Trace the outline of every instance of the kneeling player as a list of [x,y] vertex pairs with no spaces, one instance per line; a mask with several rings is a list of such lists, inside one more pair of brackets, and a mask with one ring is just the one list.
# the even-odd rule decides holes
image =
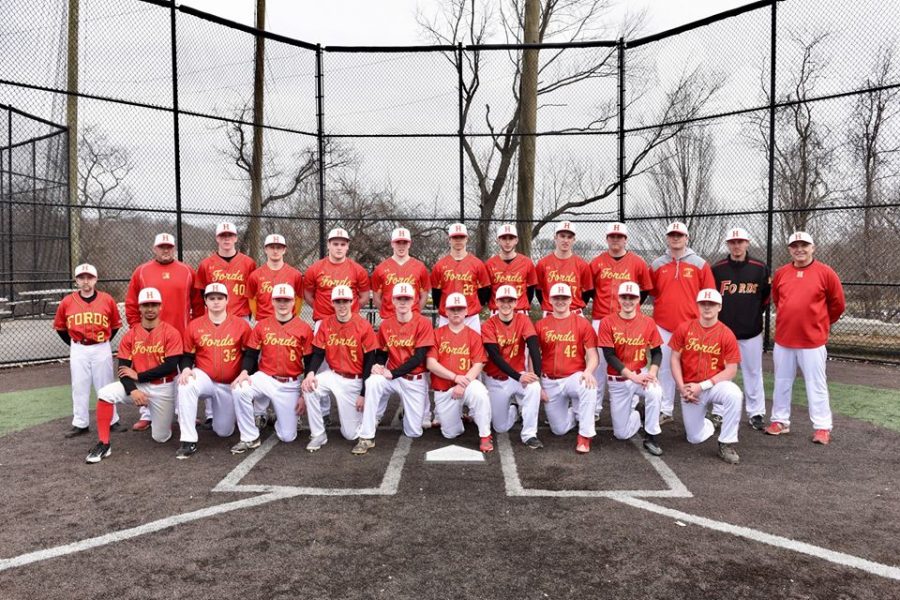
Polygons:
[[697,299],[700,317],[686,321],[676,328],[670,341],[672,374],[680,394],[683,420],[688,441],[693,444],[701,443],[713,435],[715,428],[712,422],[706,418],[707,404],[721,405],[723,420],[719,437],[719,457],[731,464],[739,463],[739,456],[733,446],[738,440],[738,429],[743,399],[740,388],[732,382],[740,362],[740,354],[736,338],[732,331],[718,320],[722,299],[718,291],[709,288],[700,290]]
[[465,325],[467,306],[465,295],[452,292],[446,299],[445,306],[449,323],[435,330],[435,344],[428,353],[427,368],[432,373],[431,386],[434,391],[435,415],[440,424],[442,435],[447,439],[458,437],[464,430],[462,415],[463,406],[467,406],[478,428],[480,439],[480,450],[485,453],[492,452],[494,448],[491,436],[491,424],[490,403],[487,390],[478,379],[487,358],[480,335]]
[[243,350],[247,343],[251,330],[245,319],[228,313],[228,290],[222,283],[209,283],[204,290],[206,314],[193,320],[185,333],[184,350],[181,360],[181,372],[178,378],[178,418],[181,444],[176,453],[176,459],[187,459],[196,452],[198,439],[196,419],[199,398],[203,397],[211,408],[213,430],[221,437],[232,436],[235,426],[235,414],[231,385],[241,371]]
[[[498,312],[482,325],[483,342],[490,361],[485,366],[484,382],[490,396],[492,421],[495,432],[507,432],[512,428],[519,414],[512,400],[520,404],[523,422],[520,440],[530,449],[539,449],[544,446],[537,436],[537,425],[540,402],[540,392],[541,356],[536,332],[528,315],[516,312],[518,296],[513,286],[503,285],[498,288],[495,299]],[[531,360],[531,370],[525,369],[525,352],[527,346]]]
[[[646,435],[643,444],[645,449],[655,456],[663,455],[655,436],[660,434],[659,417],[662,391],[656,377],[662,357],[661,347],[662,339],[653,320],[639,312],[640,290],[635,282],[624,282],[618,288],[619,313],[606,316],[599,324],[598,346],[602,349],[607,365],[606,373],[610,397],[610,407],[614,436],[618,439],[629,439],[637,433],[641,426],[641,418],[632,401],[634,395],[644,398],[645,420],[643,424]],[[647,351],[650,347],[650,365],[646,372],[642,371],[647,365]]]
[[118,350],[118,380],[99,389],[96,415],[99,441],[85,458],[87,463],[96,463],[111,455],[109,435],[115,403],[131,403],[137,406],[148,406],[153,440],[164,444],[171,437],[175,408],[175,377],[182,352],[182,338],[174,327],[160,320],[161,296],[156,288],[143,288],[138,295],[138,305],[142,321],[126,332]]

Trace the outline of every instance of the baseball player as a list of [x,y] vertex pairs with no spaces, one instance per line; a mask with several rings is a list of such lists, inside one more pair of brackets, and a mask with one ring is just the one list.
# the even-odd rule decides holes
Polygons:
[[427,301],[427,295],[431,290],[431,281],[427,267],[420,261],[410,256],[411,238],[409,230],[405,228],[395,228],[391,235],[392,256],[386,259],[375,268],[371,277],[372,296],[375,305],[378,309],[382,321],[394,316],[395,312],[392,300],[392,291],[397,284],[408,283],[416,294],[412,306],[413,312],[420,313]]
[[497,234],[499,252],[487,260],[485,264],[491,285],[492,294],[489,304],[492,314],[496,314],[498,309],[496,293],[501,286],[510,285],[515,289],[517,297],[515,308],[517,312],[528,312],[538,283],[536,270],[534,264],[530,258],[516,251],[518,240],[516,228],[508,223],[498,227]]
[[[193,269],[184,263],[175,259],[176,250],[174,237],[166,233],[161,233],[155,236],[153,252],[154,258],[136,268],[130,280],[125,300],[125,316],[129,327],[134,327],[141,322],[138,298],[141,289],[152,287],[161,293],[163,301],[160,310],[160,320],[173,326],[182,337],[192,317],[204,314],[203,301],[199,290],[195,288],[196,275]],[[140,409],[140,419],[131,426],[136,431],[145,431],[151,426],[149,407],[142,405]]]
[[254,419],[253,408],[255,400],[262,397],[268,398],[272,405],[276,416],[275,433],[282,442],[293,442],[297,436],[297,415],[301,381],[304,365],[309,363],[313,335],[311,327],[294,315],[295,291],[289,284],[279,283],[274,286],[271,296],[275,314],[257,323],[249,336],[243,358],[242,369],[232,385],[232,395],[241,440],[231,448],[232,454],[240,454],[260,446],[260,431]]
[[465,294],[454,292],[443,299],[449,322],[435,330],[435,345],[429,350],[426,365],[431,374],[431,386],[434,391],[435,415],[440,424],[442,436],[449,439],[456,438],[464,432],[462,410],[465,405],[477,426],[480,439],[479,449],[485,454],[494,450],[491,434],[490,402],[486,388],[478,379],[487,358],[480,335],[465,324],[469,310]]
[[593,282],[590,266],[573,251],[576,236],[573,224],[569,221],[562,221],[556,226],[554,238],[555,250],[537,262],[536,269],[538,281],[537,296],[545,317],[554,312],[550,296],[551,288],[558,283],[563,283],[569,286],[571,293],[571,312],[579,315],[593,296]]
[[[315,452],[328,442],[321,411],[324,399],[334,398],[339,412],[341,433],[346,440],[360,439],[351,452],[362,455],[375,444],[373,438],[360,438],[359,433],[365,401],[365,382],[370,375],[378,344],[371,324],[357,313],[352,312],[351,305],[355,299],[349,286],[339,285],[332,289],[331,295],[335,313],[322,321],[312,343],[312,353],[302,385],[310,431],[310,440],[306,447],[309,452]],[[327,368],[317,375],[317,371],[322,364],[327,359]]]
[[284,261],[284,255],[287,249],[285,238],[279,234],[270,234],[265,238],[264,249],[267,258],[266,263],[255,269],[248,278],[246,296],[251,313],[257,322],[265,319],[274,315],[274,310],[271,295],[276,284],[285,283],[291,285],[297,295],[294,313],[299,314],[302,302],[303,280],[302,272]]
[[[493,427],[496,432],[507,432],[512,428],[518,416],[518,409],[511,401],[516,401],[521,409],[523,422],[520,439],[530,449],[543,449],[543,443],[537,438],[537,424],[541,395],[541,356],[537,335],[529,316],[516,311],[519,298],[516,288],[511,285],[502,285],[498,289],[494,300],[498,311],[483,324],[482,336],[488,360],[484,368],[484,382],[489,394]],[[531,370],[526,369],[525,359],[526,347],[529,354]]]
[[[115,300],[108,294],[96,289],[98,272],[92,264],[80,264],[74,270],[75,283],[78,289],[62,299],[57,309],[54,321],[54,327],[60,337],[70,348],[70,367],[72,386],[73,419],[71,429],[64,434],[67,439],[88,433],[90,420],[89,407],[91,384],[96,391],[115,380],[110,341],[123,326]],[[124,431],[114,407],[111,431]]]
[[[762,368],[763,340],[763,315],[768,305],[771,286],[770,272],[766,264],[751,257],[748,253],[751,238],[745,228],[733,227],[726,232],[726,239],[729,255],[712,266],[712,271],[723,300],[722,310],[718,319],[731,329],[737,338],[741,356],[741,368],[746,409],[750,425],[757,430],[765,429],[764,418],[766,412]],[[720,420],[719,407],[714,406],[714,413]]]
[[232,222],[222,222],[216,226],[216,235],[217,251],[201,261],[198,266],[195,287],[201,294],[210,283],[222,283],[229,288],[228,303],[227,309],[229,313],[248,320],[251,313],[247,296],[247,283],[251,274],[256,268],[255,260],[237,250],[236,246],[238,239],[236,227]]
[[548,296],[553,312],[536,323],[535,328],[539,339],[542,358],[542,400],[546,403],[545,410],[552,432],[557,436],[565,435],[578,424],[576,452],[583,454],[590,452],[592,440],[596,434],[594,418],[596,402],[596,382],[593,375],[598,361],[597,352],[597,339],[589,321],[571,311],[573,292],[567,283],[557,283],[550,288]]
[[[595,332],[599,333],[599,329],[602,319],[619,312],[618,287],[624,282],[635,282],[641,291],[641,304],[652,288],[652,281],[649,267],[643,259],[627,249],[628,227],[623,223],[615,222],[607,224],[606,235],[607,251],[600,254],[591,261],[590,265],[594,288],[594,294],[592,308],[592,321]],[[597,382],[597,404],[596,415],[601,414],[603,395],[607,386],[607,367],[604,355],[601,351],[599,355],[599,362],[595,378]]]
[[776,312],[775,344],[773,353],[775,382],[770,426],[765,430],[768,435],[779,435],[789,433],[793,382],[799,365],[805,381],[810,418],[814,429],[813,442],[825,445],[831,442],[832,418],[826,375],[826,349],[830,328],[842,315],[846,306],[842,284],[834,270],[827,265],[814,259],[815,247],[812,237],[806,232],[798,231],[791,235],[787,244],[792,262],[776,270],[772,284],[772,299]]
[[90,450],[86,458],[86,463],[97,463],[111,455],[110,432],[115,403],[127,403],[149,407],[152,438],[162,444],[171,438],[175,407],[176,387],[175,378],[182,351],[182,337],[174,327],[161,319],[162,297],[160,291],[154,288],[144,288],[138,294],[138,304],[142,320],[127,331],[118,349],[118,381],[110,383],[99,390],[96,413],[99,442]]
[[217,435],[224,438],[233,434],[235,426],[235,412],[231,389],[232,384],[242,369],[243,350],[247,345],[251,330],[246,320],[229,311],[229,293],[225,283],[209,283],[203,292],[207,314],[191,321],[184,337],[184,351],[180,363],[177,398],[177,415],[180,431],[180,446],[176,453],[176,459],[186,459],[196,453],[198,440],[196,420],[199,399],[204,397],[206,405],[212,408],[213,421],[212,426]]
[[487,304],[490,300],[491,288],[487,270],[481,260],[467,252],[468,235],[466,226],[461,223],[450,224],[448,231],[450,252],[439,260],[434,266],[431,273],[432,297],[434,305],[439,311],[438,327],[443,326],[449,322],[448,313],[446,309],[446,299],[453,293],[460,293],[465,298],[468,312],[464,320],[466,326],[480,334],[480,325],[479,314],[483,304]]
[[652,319],[643,315],[639,310],[641,289],[636,282],[624,282],[619,285],[616,303],[619,312],[605,316],[599,326],[598,345],[606,359],[607,369],[604,375],[608,381],[610,397],[610,407],[614,436],[618,439],[629,439],[637,433],[642,426],[640,413],[634,409],[633,398],[636,394],[644,399],[644,448],[655,457],[663,454],[656,437],[662,432],[659,426],[659,407],[662,391],[656,379],[662,357],[662,340]]
[[671,369],[682,403],[682,414],[687,440],[692,444],[702,443],[715,433],[715,427],[710,419],[706,418],[707,404],[721,405],[723,418],[718,439],[718,456],[728,464],[738,464],[740,459],[734,446],[738,441],[738,432],[742,403],[742,394],[740,388],[732,382],[741,359],[737,341],[732,331],[717,319],[722,306],[722,297],[716,289],[707,288],[700,291],[696,299],[700,318],[685,321],[676,328],[669,342],[671,350]]
[[661,404],[660,426],[674,421],[672,417],[676,387],[670,367],[671,356],[668,343],[674,330],[685,321],[696,319],[699,315],[695,299],[701,289],[715,288],[715,281],[709,264],[688,247],[688,229],[684,223],[676,221],[668,226],[666,233],[667,251],[650,264],[653,287],[651,294],[654,298],[653,317],[663,341],[663,358],[658,376],[663,392]]
[[[373,440],[377,425],[386,410],[389,397],[392,393],[399,394],[403,407],[403,429],[406,436],[413,438],[422,436],[424,418],[428,405],[428,382],[425,365],[428,351],[435,345],[434,331],[429,319],[414,311],[417,294],[413,284],[399,283],[393,286],[392,303],[395,314],[382,322],[377,335],[378,348],[370,375],[365,384],[365,404],[359,436],[361,440]],[[354,448],[354,454],[364,454],[370,446],[366,441]]]

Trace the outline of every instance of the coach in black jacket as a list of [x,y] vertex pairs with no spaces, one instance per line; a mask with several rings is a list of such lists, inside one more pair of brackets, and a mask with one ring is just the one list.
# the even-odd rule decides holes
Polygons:
[[712,269],[717,286],[723,297],[723,306],[718,318],[733,331],[738,341],[741,355],[741,367],[746,407],[750,424],[756,430],[764,430],[765,400],[762,372],[763,328],[762,316],[769,302],[771,279],[768,265],[747,255],[750,242],[749,232],[742,228],[736,227],[727,230],[726,241],[729,251],[729,256],[713,265]]

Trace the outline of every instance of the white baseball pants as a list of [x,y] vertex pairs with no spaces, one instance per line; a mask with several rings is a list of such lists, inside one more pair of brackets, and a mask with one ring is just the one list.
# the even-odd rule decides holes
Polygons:
[[434,392],[435,418],[440,422],[442,435],[446,438],[455,438],[462,434],[464,430],[462,415],[463,406],[467,406],[469,410],[469,415],[473,417],[480,437],[488,437],[491,433],[491,414],[490,401],[487,389],[480,381],[476,380],[467,385],[462,398],[453,398],[451,390]]
[[538,417],[540,406],[540,384],[536,382],[523,386],[520,382],[510,378],[502,381],[484,374],[484,381],[490,400],[492,425],[495,432],[508,432],[516,422],[518,411],[511,401],[515,400],[519,404],[522,414],[523,423],[520,437],[522,442],[537,436]]
[[576,423],[580,426],[578,433],[584,437],[593,438],[596,434],[594,419],[595,409],[597,400],[595,390],[586,387],[581,378],[581,372],[577,372],[567,377],[559,379],[542,378],[542,387],[549,397],[549,401],[545,406],[545,411],[553,434],[560,436],[565,434],[575,427]]
[[[174,380],[170,382],[160,384],[138,383],[137,388],[148,396],[149,402],[147,407],[151,424],[151,435],[154,440],[161,443],[168,441],[171,437],[174,418],[176,397],[176,384]],[[133,404],[133,400],[126,392],[124,387],[118,380],[105,386],[98,391],[98,401],[104,401],[115,404]]]
[[814,429],[832,430],[833,426],[829,394],[826,377],[826,367],[827,351],[825,345],[816,348],[802,349],[786,348],[775,343],[773,354],[775,378],[771,421],[790,425],[792,390],[798,365],[802,372],[806,388],[809,413]]
[[276,416],[275,432],[281,442],[293,442],[297,436],[297,422],[296,409],[300,393],[300,379],[296,378],[283,382],[261,371],[257,371],[237,389],[232,390],[232,398],[241,441],[250,442],[261,436],[254,419],[254,401],[262,397],[268,398],[271,402]]
[[214,382],[203,370],[194,368],[189,383],[177,386],[177,418],[180,430],[180,442],[198,442],[196,423],[199,399],[204,397],[206,406],[212,408],[213,420],[213,429],[219,437],[228,437],[233,434],[235,427],[235,408],[230,384]]
[[[740,365],[743,383],[743,390],[747,417],[764,416],[766,412],[762,367],[763,337],[761,332],[759,335],[748,339],[738,341],[741,357]],[[720,407],[714,407],[713,412],[721,416]]]
[[378,423],[386,410],[388,400],[392,394],[397,394],[401,399],[403,410],[403,428],[405,436],[413,438],[420,437],[423,432],[422,426],[425,407],[428,400],[428,380],[424,375],[420,375],[415,379],[409,379],[402,377],[389,380],[382,376],[373,374],[366,381],[365,406],[362,418],[362,424],[359,431],[359,437],[370,439],[374,437]]
[[[598,357],[598,366],[594,373],[594,376],[597,383],[597,405],[594,414],[599,415],[602,411],[604,393],[607,389],[607,363],[603,353],[603,348],[597,347]],[[593,320],[592,323],[595,334],[599,334],[599,327],[602,320]]]
[[671,349],[668,345],[673,333],[657,325],[658,331],[663,341],[661,348],[662,352],[662,361],[657,376],[659,382],[662,390],[660,412],[670,416],[674,413],[674,403],[677,387],[672,374],[671,367]]
[[332,396],[335,399],[339,413],[341,434],[346,440],[353,440],[359,437],[359,431],[362,421],[363,413],[356,408],[356,401],[360,394],[362,386],[362,378],[351,379],[344,377],[328,369],[316,375],[318,384],[316,390],[310,393],[304,393],[311,439],[325,433],[322,407],[326,400],[330,406]]
[[723,381],[716,384],[710,389],[700,392],[698,403],[689,403],[682,400],[681,405],[684,426],[687,440],[693,444],[699,444],[711,437],[715,431],[714,425],[706,416],[708,404],[721,405],[723,420],[718,440],[719,442],[729,444],[737,443],[742,404],[742,393],[739,387],[731,381]]
[[[91,385],[97,391],[107,385],[116,381],[114,370],[110,344],[106,342],[92,345],[84,345],[73,342],[70,349],[70,365],[73,413],[72,425],[81,428],[89,428],[90,418],[90,399]],[[116,424],[119,420],[117,412],[114,407],[112,423]]]
[[609,379],[608,384],[610,399],[610,411],[612,419],[614,436],[618,439],[624,440],[629,439],[637,433],[641,426],[640,414],[634,408],[633,397],[636,395],[644,399],[644,412],[645,420],[643,424],[646,434],[657,435],[662,432],[659,423],[660,405],[662,393],[662,388],[657,384],[650,384],[646,388],[632,381],[617,381]]

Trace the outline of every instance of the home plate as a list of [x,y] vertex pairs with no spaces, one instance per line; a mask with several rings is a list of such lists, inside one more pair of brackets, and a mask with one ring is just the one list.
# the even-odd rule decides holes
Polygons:
[[425,456],[425,460],[431,462],[484,462],[484,455],[479,451],[465,448],[455,445],[451,445],[439,449],[427,452]]

